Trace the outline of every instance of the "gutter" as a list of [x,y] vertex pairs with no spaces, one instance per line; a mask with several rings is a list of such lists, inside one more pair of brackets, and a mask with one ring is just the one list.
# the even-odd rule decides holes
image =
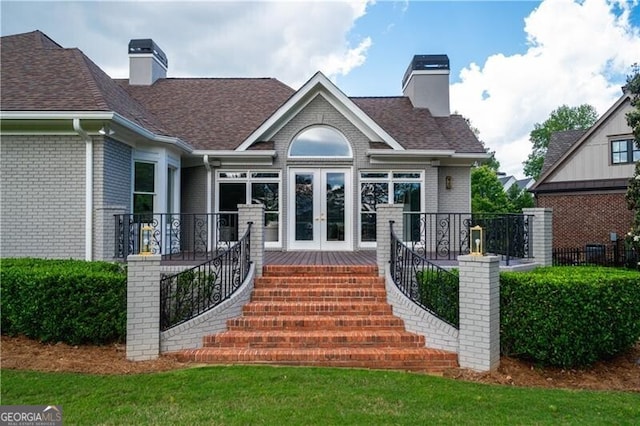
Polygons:
[[209,157],[205,154],[203,157],[203,161],[207,172],[206,201],[206,209],[208,224],[208,246],[210,250],[212,246],[212,222],[212,208],[211,204],[212,191],[211,193],[212,185],[212,172],[211,165],[209,162]]
[[73,128],[85,142],[85,260],[92,261],[93,223],[93,145],[91,137],[87,133],[81,126],[79,118],[73,118]]

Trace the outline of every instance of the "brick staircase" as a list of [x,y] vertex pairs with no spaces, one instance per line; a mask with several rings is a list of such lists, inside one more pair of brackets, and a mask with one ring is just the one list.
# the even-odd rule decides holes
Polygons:
[[445,351],[425,348],[425,337],[405,331],[403,319],[393,316],[391,306],[387,303],[383,278],[377,276],[377,266],[288,266],[268,265],[263,268],[264,276],[256,279],[251,302],[244,306],[243,316],[227,321],[227,331],[203,337],[203,348],[183,351],[175,354],[179,360],[218,364],[263,364],[354,367],[439,372],[457,365],[457,354]]

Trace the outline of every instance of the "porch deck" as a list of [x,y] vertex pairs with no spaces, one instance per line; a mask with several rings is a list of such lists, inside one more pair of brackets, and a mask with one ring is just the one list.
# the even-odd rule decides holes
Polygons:
[[376,250],[366,250],[364,251],[349,252],[341,251],[290,251],[286,252],[280,251],[265,251],[264,265],[376,265]]

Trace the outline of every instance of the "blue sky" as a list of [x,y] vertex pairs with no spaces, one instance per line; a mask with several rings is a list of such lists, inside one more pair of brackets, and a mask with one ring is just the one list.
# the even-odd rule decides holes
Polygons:
[[349,96],[400,96],[402,76],[414,54],[446,53],[451,61],[450,87],[452,111],[462,113],[480,132],[480,138],[496,155],[506,173],[522,177],[522,164],[531,150],[528,137],[535,124],[543,122],[553,110],[562,105],[592,104],[601,115],[621,96],[620,89],[633,63],[640,61],[640,8],[636,0],[469,1],[330,1],[306,3],[298,1],[222,2],[120,1],[40,2],[3,0],[0,4],[2,36],[40,29],[63,47],[77,47],[113,78],[126,78],[128,74],[127,42],[134,38],[153,38],[169,57],[168,77],[275,77],[296,89],[320,69]]

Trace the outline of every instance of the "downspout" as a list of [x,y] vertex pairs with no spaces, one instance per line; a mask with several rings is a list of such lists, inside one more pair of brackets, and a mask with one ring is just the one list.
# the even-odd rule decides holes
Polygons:
[[212,173],[211,166],[209,162],[209,158],[207,154],[203,155],[203,160],[207,173],[207,180],[206,207],[208,230],[208,250],[212,250],[213,237],[212,222],[213,224],[212,218],[211,195],[212,177]]
[[93,224],[92,209],[93,211],[93,145],[91,137],[87,133],[81,126],[79,118],[73,118],[73,128],[85,142],[85,260],[90,261],[92,260]]

